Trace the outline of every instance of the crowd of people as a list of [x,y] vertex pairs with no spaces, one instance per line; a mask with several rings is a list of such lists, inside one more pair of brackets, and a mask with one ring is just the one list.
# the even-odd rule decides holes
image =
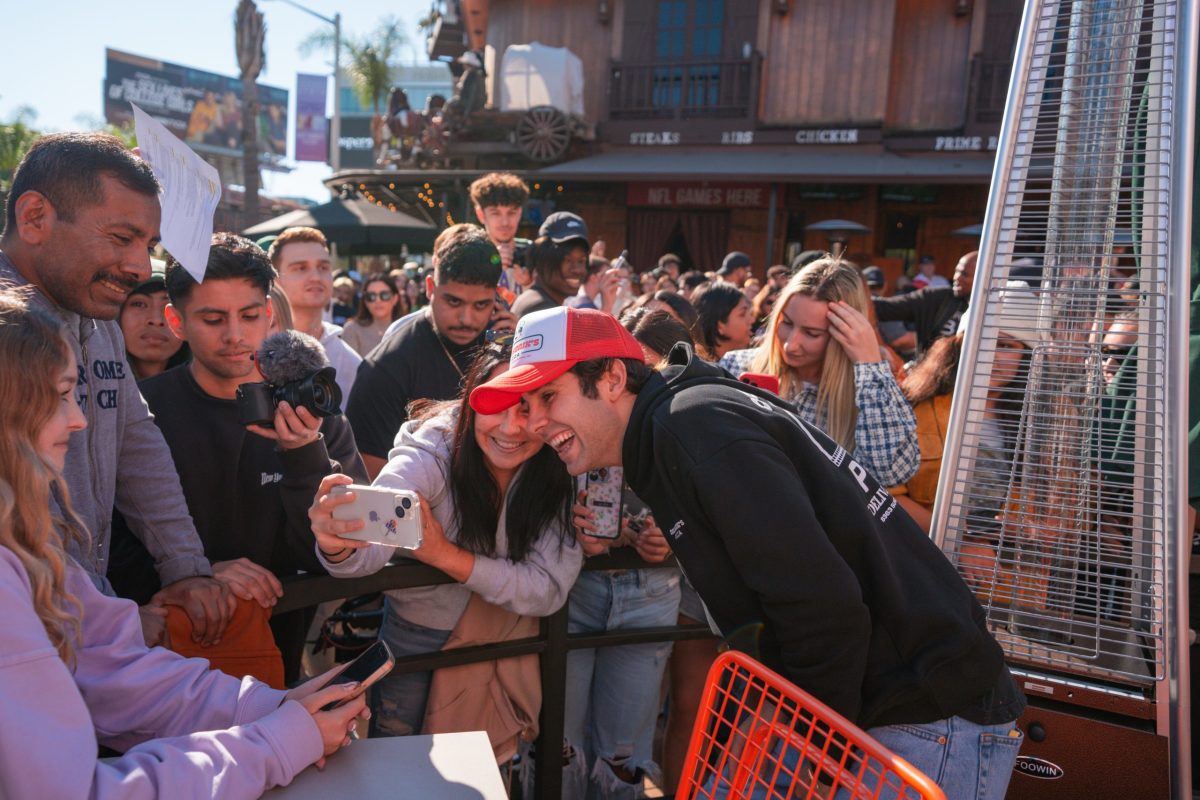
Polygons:
[[[62,134],[40,138],[14,174],[0,245],[0,587],[2,612],[0,795],[117,797],[154,789],[164,796],[255,796],[335,752],[368,717],[370,736],[487,729],[498,761],[528,763],[542,700],[536,659],[509,659],[481,670],[396,673],[344,705],[324,710],[355,691],[304,674],[317,608],[271,614],[287,580],[303,573],[364,577],[404,557],[438,568],[451,583],[386,591],[378,635],[398,657],[524,637],[565,604],[570,632],[709,624],[712,638],[571,650],[565,680],[564,797],[638,798],[648,777],[671,792],[681,770],[706,671],[721,645],[745,650],[854,721],[939,782],[951,797],[1002,798],[1023,735],[1014,724],[1024,704],[970,587],[927,537],[974,277],[975,253],[964,254],[949,280],[923,258],[911,292],[887,292],[884,270],[818,251],[769,267],[738,251],[696,270],[670,252],[642,274],[590,234],[586,219],[565,210],[548,216],[530,240],[517,237],[529,189],[514,174],[484,175],[469,190],[479,224],[455,224],[437,237],[430,265],[338,273],[321,232],[297,227],[258,244],[227,232],[214,235],[202,283],[173,259],[151,260],[160,233],[159,185],[149,167],[110,136]],[[300,401],[278,400],[271,424],[245,424],[238,400],[244,384],[262,381],[255,357],[270,334],[291,331],[333,366],[343,408],[321,417]],[[997,361],[982,437],[982,468],[999,468],[1038,332],[1029,323],[1032,287],[1013,281],[999,299]],[[355,499],[351,483],[418,493],[424,541],[413,551],[343,537],[364,525],[334,512]],[[602,537],[581,476],[600,470],[624,471],[618,536]],[[582,571],[584,559],[621,547],[637,552],[639,568]],[[1105,341],[1114,377],[1130,347],[1119,319]],[[981,548],[1004,498],[975,512]],[[180,655],[201,655],[232,676]]]

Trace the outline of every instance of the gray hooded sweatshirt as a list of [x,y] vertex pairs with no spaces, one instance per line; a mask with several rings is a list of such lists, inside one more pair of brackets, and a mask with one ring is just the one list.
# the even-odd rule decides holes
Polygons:
[[[105,577],[108,562],[113,507],[119,509],[154,559],[163,586],[189,577],[213,574],[188,510],[169,448],[149,412],[125,357],[124,338],[117,322],[92,320],[61,308],[39,291],[34,292],[32,304],[65,320],[79,370],[77,399],[87,419],[87,428],[72,434],[63,472],[73,508],[91,536],[89,545],[73,546],[71,553],[103,592],[114,594]],[[28,285],[7,256],[0,250],[0,285]]]
[[[582,566],[582,551],[572,536],[561,537],[563,532],[557,524],[541,532],[523,561],[514,563],[505,557],[507,546],[505,519],[508,499],[506,495],[496,534],[496,557],[476,555],[473,570],[466,582],[386,591],[390,609],[409,622],[437,630],[453,630],[474,591],[486,601],[521,615],[548,616],[563,606]],[[374,482],[374,486],[415,491],[425,498],[449,541],[457,542],[459,533],[449,481],[452,440],[458,413],[457,409],[424,422],[410,421],[402,425],[387,463]],[[376,573],[397,553],[405,555],[408,551],[384,545],[375,544],[356,550],[342,562],[330,563],[316,550],[329,573],[339,577],[356,577]]]

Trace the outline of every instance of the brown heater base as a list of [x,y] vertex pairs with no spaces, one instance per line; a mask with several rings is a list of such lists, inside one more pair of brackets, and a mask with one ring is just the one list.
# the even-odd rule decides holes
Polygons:
[[1007,794],[1009,800],[1123,800],[1170,800],[1169,740],[1152,733],[1042,707],[1031,697],[1030,704],[1018,724],[1026,737]]

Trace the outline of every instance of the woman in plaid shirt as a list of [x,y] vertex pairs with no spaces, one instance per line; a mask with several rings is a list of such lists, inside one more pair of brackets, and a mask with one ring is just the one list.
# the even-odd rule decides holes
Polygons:
[[884,357],[872,326],[865,314],[868,300],[857,268],[839,258],[827,257],[808,264],[790,279],[774,306],[763,343],[756,349],[730,351],[718,362],[736,377],[745,372],[767,373],[780,379],[780,396],[795,404],[800,417],[819,427],[849,452],[885,487],[906,482],[918,470],[919,458],[915,417]]

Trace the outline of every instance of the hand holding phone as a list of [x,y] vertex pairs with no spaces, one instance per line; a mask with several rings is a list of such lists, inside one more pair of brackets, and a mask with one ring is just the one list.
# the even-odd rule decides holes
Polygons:
[[388,646],[383,640],[376,640],[374,643],[330,679],[322,689],[342,684],[356,683],[360,686],[354,693],[342,699],[323,706],[321,710],[326,711],[342,706],[362,694],[372,685],[390,673],[395,663],[395,659]]
[[623,471],[621,467],[603,467],[588,471],[578,479],[582,491],[586,492],[586,505],[592,513],[594,529],[588,534],[598,538],[615,539],[620,536],[623,483]]
[[332,514],[334,520],[362,520],[365,524],[360,530],[338,534],[342,538],[416,550],[422,544],[422,526],[419,499],[415,492],[350,484],[335,486],[328,492],[332,497],[351,492],[355,494],[355,501],[334,507]]

